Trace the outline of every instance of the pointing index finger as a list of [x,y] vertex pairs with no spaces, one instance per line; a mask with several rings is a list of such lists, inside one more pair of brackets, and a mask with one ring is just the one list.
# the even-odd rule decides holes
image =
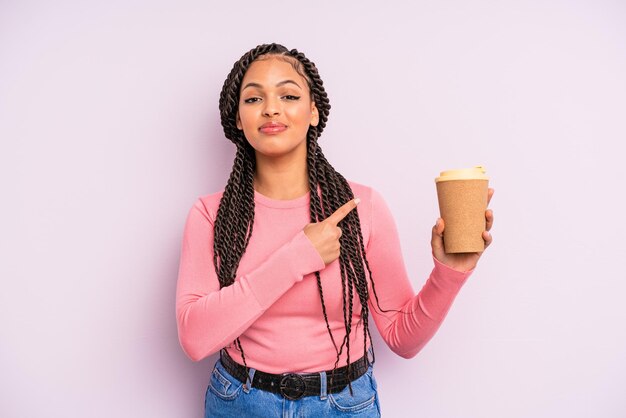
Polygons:
[[342,220],[359,204],[360,200],[358,197],[354,199],[349,201],[340,207],[332,214],[325,220],[335,225],[336,225]]

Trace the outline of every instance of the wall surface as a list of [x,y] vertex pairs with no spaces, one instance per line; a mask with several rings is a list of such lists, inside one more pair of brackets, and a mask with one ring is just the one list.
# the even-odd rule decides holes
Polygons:
[[624,170],[626,126],[626,4],[617,0],[468,1],[218,2],[155,0],[108,1],[4,1],[0,2],[0,255],[0,415],[4,417],[201,417],[207,380],[216,356],[194,364],[182,352],[175,333],[174,298],[181,238],[186,214],[196,197],[222,189],[232,164],[233,148],[222,135],[217,98],[227,72],[244,52],[260,43],[278,42],[306,53],[318,66],[333,105],[328,126],[320,140],[328,158],[347,178],[376,187],[388,202],[399,226],[405,259],[415,290],[421,288],[432,266],[428,239],[438,212],[433,179],[442,169],[486,165],[496,192],[491,205],[495,213],[494,242],[459,295],[437,335],[410,361],[395,356],[378,337],[376,370],[384,417],[483,418],[626,417],[626,310],[624,306],[626,240]]

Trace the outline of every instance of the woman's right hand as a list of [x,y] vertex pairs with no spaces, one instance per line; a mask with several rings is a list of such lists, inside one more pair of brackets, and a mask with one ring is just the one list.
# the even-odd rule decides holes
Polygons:
[[342,220],[359,204],[360,199],[356,198],[346,203],[338,209],[326,219],[320,222],[315,223],[311,223],[305,226],[304,232],[318,252],[326,265],[327,265],[339,258],[340,252],[340,246],[339,239],[342,235],[342,231],[337,225]]

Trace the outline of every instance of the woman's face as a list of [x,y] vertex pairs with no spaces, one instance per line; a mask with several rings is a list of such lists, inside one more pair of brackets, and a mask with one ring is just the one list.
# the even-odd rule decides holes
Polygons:
[[295,156],[306,156],[306,136],[310,125],[316,126],[319,122],[318,113],[315,104],[311,99],[310,92],[306,81],[292,66],[289,62],[271,56],[252,63],[245,74],[241,86],[236,123],[237,127],[243,131],[246,138],[256,152],[257,158],[271,158]]

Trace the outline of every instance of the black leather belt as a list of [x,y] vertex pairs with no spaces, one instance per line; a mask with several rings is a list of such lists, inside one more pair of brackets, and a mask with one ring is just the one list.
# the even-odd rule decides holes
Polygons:
[[[320,395],[321,388],[320,373],[313,373],[299,374],[295,373],[275,374],[268,373],[256,370],[252,382],[252,387],[274,393],[280,394],[288,399],[295,400],[305,396],[309,396]],[[348,375],[348,366],[337,368],[334,372],[331,370],[326,372],[327,393],[336,393],[340,392],[351,382],[362,376],[368,370],[369,364],[367,357],[362,357],[350,365],[350,372]],[[243,383],[246,383],[248,376],[246,372],[246,368],[233,360],[224,349],[222,350],[220,356],[222,364],[229,373]]]

